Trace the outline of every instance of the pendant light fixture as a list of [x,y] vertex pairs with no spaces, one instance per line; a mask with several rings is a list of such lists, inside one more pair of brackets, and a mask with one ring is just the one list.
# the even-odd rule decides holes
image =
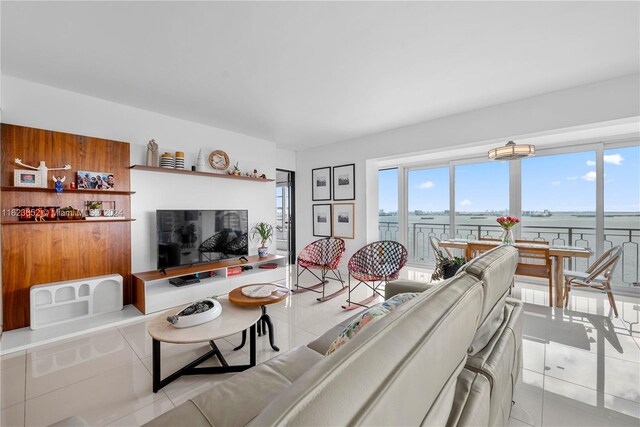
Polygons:
[[510,141],[504,146],[503,146],[489,150],[488,153],[488,158],[491,160],[514,160],[533,156],[535,153],[535,146],[528,144],[517,145],[514,141]]

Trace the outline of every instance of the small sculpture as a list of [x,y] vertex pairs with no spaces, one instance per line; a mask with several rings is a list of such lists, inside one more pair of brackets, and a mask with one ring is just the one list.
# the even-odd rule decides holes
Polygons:
[[235,162],[237,163],[233,166],[233,169],[230,174],[231,174],[235,176],[240,176],[241,174],[240,170],[239,169],[239,162]]
[[200,149],[197,157],[196,166],[196,171],[204,171],[205,167],[205,163],[203,153],[202,154],[202,149]]
[[252,174],[249,176],[253,178],[258,178],[258,173],[257,169],[254,169]]
[[263,179],[267,179],[266,175],[264,174],[263,174],[259,176],[261,177],[259,178]]
[[54,176],[53,175],[52,180],[55,184],[55,188],[57,195],[61,195],[63,191],[63,184],[66,180],[66,176],[60,176],[56,177]]
[[69,170],[72,168],[68,164],[61,168],[48,168],[45,163],[45,161],[40,161],[38,167],[36,167],[24,164],[19,158],[15,158],[15,163],[23,167],[34,170],[38,170],[40,174],[41,178],[41,188],[48,188],[47,181],[48,183],[48,170]]
[[153,138],[148,142],[147,147],[147,166],[151,166],[158,167],[158,145]]

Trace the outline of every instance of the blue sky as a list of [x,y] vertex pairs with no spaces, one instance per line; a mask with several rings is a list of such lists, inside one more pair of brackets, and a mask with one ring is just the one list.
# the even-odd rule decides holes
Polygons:
[[[522,209],[541,211],[545,209],[552,211],[595,211],[595,151],[548,156],[534,157],[522,161]],[[477,212],[507,209],[509,203],[508,162],[485,162],[456,167],[456,207],[458,211]],[[640,211],[640,147],[605,150],[605,211]],[[408,180],[409,210],[442,211],[449,208],[449,172],[448,168],[409,171]],[[379,208],[389,211],[397,211],[397,171],[386,170],[379,173]]]

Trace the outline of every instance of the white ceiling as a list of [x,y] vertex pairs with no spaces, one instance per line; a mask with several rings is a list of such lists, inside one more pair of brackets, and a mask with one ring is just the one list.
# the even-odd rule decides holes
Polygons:
[[297,150],[374,133],[456,113],[640,71],[640,11],[638,2],[187,2],[1,2],[2,73],[274,141],[281,147]]

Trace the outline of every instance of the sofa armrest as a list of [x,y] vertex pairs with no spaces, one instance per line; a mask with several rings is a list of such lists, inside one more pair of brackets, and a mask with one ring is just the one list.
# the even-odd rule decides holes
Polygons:
[[399,279],[388,283],[385,288],[385,299],[388,299],[398,294],[403,293],[407,293],[411,292],[420,293],[433,287],[435,285],[419,281],[409,280],[403,279]]

